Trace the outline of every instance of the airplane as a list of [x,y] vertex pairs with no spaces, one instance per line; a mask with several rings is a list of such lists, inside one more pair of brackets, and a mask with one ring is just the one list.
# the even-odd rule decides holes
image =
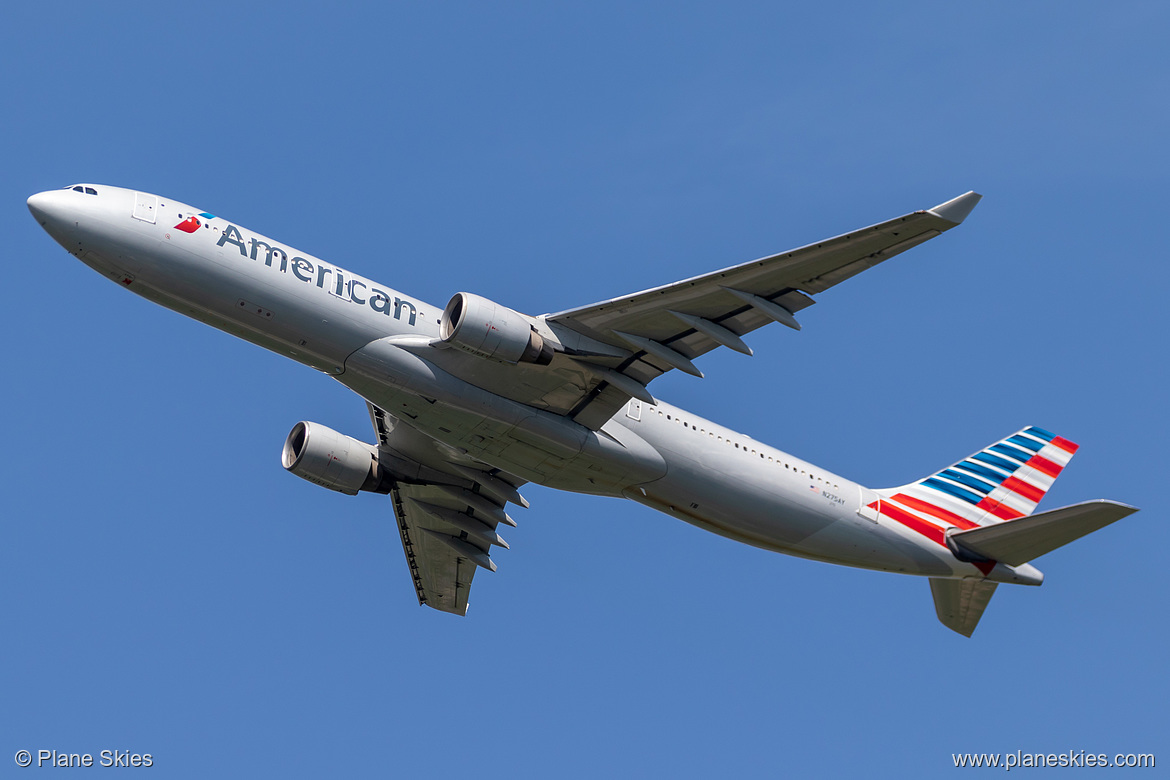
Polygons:
[[744,335],[772,322],[799,331],[796,314],[814,303],[813,296],[963,223],[982,197],[971,191],[935,206],[802,247],[652,289],[551,314],[528,316],[470,292],[457,292],[442,309],[185,203],[141,191],[97,184],[78,184],[29,196],[27,206],[44,231],[83,263],[140,296],[326,373],[364,399],[377,441],[368,444],[311,421],[297,422],[283,444],[282,465],[297,477],[345,495],[366,491],[389,495],[418,602],[441,611],[465,616],[475,570],[497,571],[491,548],[508,548],[499,527],[516,525],[506,505],[530,506],[518,489],[528,482],[579,493],[623,497],[720,535],[763,549],[830,563],[928,577],[937,617],[947,628],[971,637],[999,583],[1040,586],[1044,575],[1029,562],[1138,510],[1122,503],[1100,499],[1036,513],[1037,505],[1076,452],[1077,444],[1036,426],[1025,427],[954,464],[901,487],[869,488],[652,396],[647,383],[673,369],[702,378],[694,360],[722,346],[751,356]]

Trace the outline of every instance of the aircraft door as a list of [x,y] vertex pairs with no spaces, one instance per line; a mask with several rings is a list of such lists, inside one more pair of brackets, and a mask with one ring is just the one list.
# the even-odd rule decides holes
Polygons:
[[136,192],[132,216],[136,219],[153,224],[156,222],[157,200],[157,196],[146,193]]
[[631,399],[627,405],[626,416],[635,421],[641,421],[642,402],[637,399]]

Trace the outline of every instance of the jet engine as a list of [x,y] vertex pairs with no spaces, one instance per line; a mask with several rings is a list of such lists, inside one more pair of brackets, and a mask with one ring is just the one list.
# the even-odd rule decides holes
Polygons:
[[553,351],[524,315],[476,295],[461,291],[451,298],[442,315],[440,327],[440,337],[444,342],[478,356],[509,363],[525,362],[546,365],[552,361]]
[[359,491],[388,492],[390,487],[382,477],[375,446],[364,443],[319,424],[303,421],[296,424],[286,439],[282,453],[282,464],[286,470],[317,485],[350,495],[356,495]]

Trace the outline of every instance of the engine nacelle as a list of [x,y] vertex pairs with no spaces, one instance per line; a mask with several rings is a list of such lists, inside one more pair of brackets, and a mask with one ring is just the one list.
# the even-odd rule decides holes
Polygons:
[[388,492],[382,489],[382,479],[377,457],[377,448],[352,438],[319,424],[302,421],[296,424],[286,439],[282,453],[282,466],[293,474],[322,487],[355,496],[359,491]]
[[546,365],[552,361],[553,350],[524,316],[478,295],[459,292],[448,302],[441,319],[440,336],[444,342],[478,356],[510,363],[526,362]]

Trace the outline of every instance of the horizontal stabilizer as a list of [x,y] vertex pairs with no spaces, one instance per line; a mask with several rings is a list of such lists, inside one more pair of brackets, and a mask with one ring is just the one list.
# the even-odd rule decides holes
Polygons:
[[991,525],[951,533],[949,540],[963,550],[976,556],[1014,566],[1030,561],[1138,511],[1137,508],[1106,500],[1094,500]]
[[969,638],[973,633],[996,589],[997,583],[984,580],[966,579],[959,580],[931,577],[930,585],[938,618],[947,627]]

